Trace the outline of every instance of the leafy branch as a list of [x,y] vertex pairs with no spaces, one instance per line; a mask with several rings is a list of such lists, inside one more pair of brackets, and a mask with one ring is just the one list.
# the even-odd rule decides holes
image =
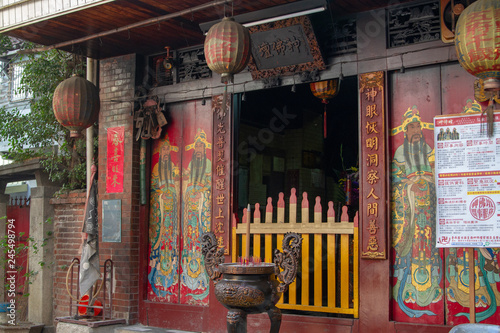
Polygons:
[[[24,69],[18,93],[29,93],[31,97],[28,110],[17,107],[10,108],[4,107],[0,109],[0,118],[4,124],[0,128],[0,141],[8,141],[9,149],[8,157],[16,162],[20,162],[35,158],[39,158],[50,179],[62,185],[65,190],[85,188],[86,184],[86,138],[73,139],[69,135],[69,131],[59,124],[54,115],[52,105],[53,94],[58,84],[73,74],[84,74],[86,58],[57,50],[52,50],[44,52],[22,56],[18,55],[13,61],[24,63]],[[0,35],[0,53],[8,52],[14,47],[10,38]],[[27,42],[16,45],[25,49],[34,48],[33,44]],[[97,151],[97,141],[94,137],[94,150]]]

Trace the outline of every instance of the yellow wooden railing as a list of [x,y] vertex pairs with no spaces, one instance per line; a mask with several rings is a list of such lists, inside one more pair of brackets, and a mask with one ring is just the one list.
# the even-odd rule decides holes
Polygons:
[[292,189],[288,209],[288,221],[285,221],[285,202],[281,192],[277,204],[276,217],[273,221],[273,212],[272,199],[268,198],[267,204],[264,210],[264,221],[261,217],[260,206],[257,202],[249,215],[245,208],[240,224],[233,220],[232,237],[232,259],[235,263],[239,257],[245,255],[247,241],[246,230],[246,223],[250,220],[250,256],[257,257],[266,262],[272,262],[274,248],[282,249],[282,242],[285,232],[295,232],[301,235],[303,239],[302,246],[301,265],[298,269],[296,281],[289,286],[289,290],[284,294],[277,305],[281,309],[344,314],[348,314],[358,319],[358,306],[359,302],[358,285],[358,215],[354,218],[354,222],[348,222],[347,207],[343,207],[341,222],[335,222],[335,214],[332,201],[328,203],[327,222],[322,221],[322,210],[320,197],[316,197],[316,202],[314,208],[313,221],[309,221],[309,202],[305,191],[301,203],[301,220],[297,222],[297,198],[295,194],[295,189]]

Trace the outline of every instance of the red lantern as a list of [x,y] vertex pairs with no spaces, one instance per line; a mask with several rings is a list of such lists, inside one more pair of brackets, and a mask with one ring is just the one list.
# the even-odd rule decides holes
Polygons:
[[455,45],[457,56],[461,66],[471,74],[479,78],[484,80],[484,89],[487,91],[496,91],[500,90],[500,35],[498,31],[500,18],[500,1],[496,0],[478,0],[470,5],[463,11],[458,20],[455,33]]
[[53,99],[53,108],[55,116],[59,123],[70,130],[70,137],[80,137],[82,130],[88,128],[97,120],[100,107],[99,92],[95,85],[82,77],[75,75],[63,81],[55,88]]
[[250,36],[248,30],[240,24],[234,21],[234,19],[225,17],[222,21],[212,26],[208,32],[205,40],[204,47],[205,57],[209,68],[213,71],[221,75],[221,81],[226,84],[232,81],[233,75],[240,72],[247,66],[250,56]]
[[310,83],[310,89],[314,96],[321,99],[324,106],[324,138],[328,137],[327,136],[327,127],[326,108],[326,104],[328,104],[328,100],[336,96],[338,92],[339,88],[339,82],[338,78],[333,80],[330,80]]

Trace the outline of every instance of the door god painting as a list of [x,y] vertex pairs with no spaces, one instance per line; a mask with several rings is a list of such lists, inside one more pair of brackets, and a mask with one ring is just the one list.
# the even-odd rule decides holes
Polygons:
[[[500,297],[500,271],[499,264],[500,250],[495,248],[479,248],[474,250],[474,257],[470,258],[466,248],[449,248],[445,250],[436,248],[436,189],[434,163],[434,142],[460,140],[460,136],[452,129],[438,133],[434,139],[432,116],[427,114],[424,120],[416,105],[407,109],[403,114],[400,124],[392,129],[393,155],[391,171],[391,213],[393,270],[392,285],[392,299],[393,319],[397,321],[455,325],[469,323],[470,303],[470,274],[474,274],[474,284],[476,323],[498,324]],[[463,113],[476,112],[482,108],[476,101],[469,103],[463,107]]]
[[210,216],[211,204],[211,179],[212,165],[207,150],[211,152],[211,143],[208,142],[206,133],[202,130],[198,130],[192,143],[185,146],[185,152],[192,152],[191,158],[188,158],[189,162],[183,173],[183,191],[184,195],[182,207],[182,222],[183,234],[181,268],[181,280],[182,296],[181,303],[194,304],[200,303],[208,304],[209,279],[205,271],[200,242],[200,237],[202,233],[210,231],[211,215]]
[[163,303],[207,306],[209,302],[209,279],[205,271],[201,248],[200,234],[210,231],[211,222],[212,176],[212,111],[210,106],[198,108],[196,102],[171,105],[169,110],[170,120],[164,136],[151,142],[151,167],[149,225],[149,260],[147,286],[147,301]]
[[180,179],[180,173],[178,165],[179,158],[178,154],[179,148],[170,141],[168,135],[161,139],[153,142],[153,166],[151,174],[150,208],[151,212],[149,226],[150,243],[148,299],[154,301],[177,302],[179,291],[179,229]]
[[403,141],[395,150],[392,161],[391,176],[392,201],[391,205],[392,223],[392,244],[394,256],[394,275],[393,298],[397,304],[398,312],[404,314],[410,318],[418,318],[425,315],[432,317],[436,315],[437,308],[442,308],[443,292],[442,286],[443,272],[440,251],[436,248],[435,231],[436,209],[436,191],[434,179],[434,174],[433,124],[422,119],[416,105],[408,108],[403,114],[400,126],[393,128],[391,132],[392,136],[403,136]]

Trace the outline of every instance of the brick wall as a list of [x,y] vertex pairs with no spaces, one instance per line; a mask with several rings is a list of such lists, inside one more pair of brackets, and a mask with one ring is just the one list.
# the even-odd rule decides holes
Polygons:
[[[99,242],[99,253],[101,266],[107,258],[113,260],[114,267],[113,308],[112,317],[126,319],[130,325],[138,322],[139,288],[138,278],[139,270],[139,145],[133,138],[133,118],[131,114],[131,102],[118,103],[110,100],[132,101],[134,96],[136,59],[134,54],[100,61],[100,73],[99,84],[101,104],[99,120],[98,190]],[[56,272],[54,282],[54,317],[68,316],[70,300],[65,284],[67,269],[74,257],[80,258],[81,232],[86,194],[85,190],[78,192],[72,192],[51,200],[55,210],[55,238]],[[107,128],[120,126],[125,127],[124,166],[124,189],[122,193],[106,193]],[[102,200],[121,199],[121,242],[102,242]]]
[[[100,204],[104,200],[121,199],[121,242],[99,242],[101,263],[108,258],[112,259],[114,264],[114,280],[113,317],[126,319],[131,324],[138,322],[139,288],[139,144],[133,137],[133,117],[131,113],[131,103],[134,96],[136,60],[135,55],[128,55],[119,57],[100,60],[100,75],[99,82],[101,105],[99,120],[98,193]],[[123,126],[125,130],[124,161],[124,189],[122,193],[106,193],[107,141],[107,128]],[[99,232],[102,236],[102,205],[99,205],[100,228]],[[121,100],[130,102],[114,103],[110,100]]]
[[[54,317],[63,317],[69,315],[70,296],[67,294],[65,281],[68,267],[74,257],[80,258],[79,249],[82,241],[81,234],[86,194],[85,190],[80,191],[74,191],[57,197],[50,200],[54,208],[54,234],[55,270],[53,286],[54,296],[54,309],[53,313]],[[75,314],[76,309],[73,309],[73,314]]]

